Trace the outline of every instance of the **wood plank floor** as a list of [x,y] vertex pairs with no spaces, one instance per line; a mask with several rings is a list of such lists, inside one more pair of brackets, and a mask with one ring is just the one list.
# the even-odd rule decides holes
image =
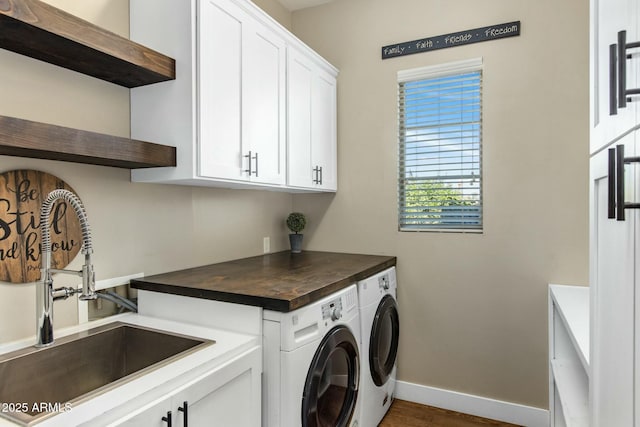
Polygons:
[[469,415],[414,403],[396,399],[392,404],[389,411],[381,423],[379,427],[485,427],[490,426],[509,427],[513,427],[516,425],[477,417]]

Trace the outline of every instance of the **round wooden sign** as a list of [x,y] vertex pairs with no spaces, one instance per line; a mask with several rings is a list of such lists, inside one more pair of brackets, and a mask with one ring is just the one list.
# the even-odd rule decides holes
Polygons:
[[[75,193],[73,189],[59,178],[44,172],[29,170],[15,170],[0,174],[0,280],[13,283],[25,283],[40,280],[41,256],[41,236],[40,211],[42,203],[49,193],[56,189],[66,189]],[[61,269],[67,266],[80,251],[82,243],[81,227],[74,211],[64,200],[58,200],[53,207],[49,222],[52,251],[52,267]]]

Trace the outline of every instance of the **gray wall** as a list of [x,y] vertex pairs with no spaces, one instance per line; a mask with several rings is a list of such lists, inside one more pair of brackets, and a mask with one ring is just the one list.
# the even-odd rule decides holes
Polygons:
[[[271,236],[271,250],[276,251],[288,248],[287,231],[283,221],[292,208],[292,196],[284,193],[199,188],[131,183],[129,170],[50,161],[0,156],[0,172],[18,169],[41,170],[60,177],[74,188],[84,202],[94,237],[94,263],[98,280],[141,272],[152,274],[220,261],[262,254],[264,236]],[[129,133],[129,90],[112,84],[47,64],[0,49],[0,114],[127,137]],[[35,334],[35,284],[0,284],[0,344]],[[53,5],[128,38],[129,25],[128,0],[48,0]],[[77,323],[76,299],[55,303],[55,327]],[[77,284],[77,277],[56,275],[55,286]],[[77,256],[69,268],[79,268],[82,260]]]
[[[310,215],[305,247],[311,249],[398,255],[402,332],[399,366],[400,380],[536,406],[547,407],[547,336],[546,291],[548,282],[586,284],[588,277],[588,1],[555,1],[495,0],[490,2],[429,0],[338,0],[331,4],[289,14],[273,0],[255,1],[340,69],[338,98],[339,192],[335,195],[291,195],[267,192],[209,189],[130,183],[128,170],[0,156],[0,171],[24,168],[43,170],[66,180],[84,200],[95,238],[95,260],[98,279],[140,272],[148,274],[258,254],[262,252],[262,237],[271,236],[273,250],[287,249],[283,218],[293,207]],[[482,235],[397,232],[395,203],[397,154],[396,71],[479,56],[484,57],[484,177],[485,229]],[[124,136],[129,136],[129,90],[0,49],[0,114]],[[379,59],[381,45],[514,20],[522,20],[522,36],[518,37],[383,61]],[[0,284],[0,343],[34,334],[34,285]],[[122,35],[128,35],[128,0],[47,0],[54,5]],[[75,301],[56,302],[56,326],[73,324],[76,317]],[[76,279],[60,276],[56,284],[74,283]]]
[[[555,1],[495,0],[490,2],[429,0],[338,0],[330,4],[293,13],[293,32],[341,70],[338,83],[338,130],[339,192],[334,196],[294,195],[294,207],[309,214],[308,248],[397,255],[402,334],[399,358],[399,380],[547,408],[547,282],[588,284],[588,0]],[[483,234],[403,233],[397,232],[397,149],[396,72],[401,70],[482,56],[484,60],[483,163],[485,224]],[[522,36],[381,61],[380,46],[517,20],[522,22]]]

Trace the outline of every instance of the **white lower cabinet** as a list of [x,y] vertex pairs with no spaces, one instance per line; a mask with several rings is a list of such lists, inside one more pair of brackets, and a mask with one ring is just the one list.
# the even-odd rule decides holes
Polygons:
[[640,116],[637,91],[639,84],[640,57],[635,46],[640,39],[640,3],[636,0],[591,0],[591,26],[590,33],[591,85],[590,229],[591,366],[589,379],[590,397],[590,422],[593,427],[640,427],[640,214],[638,210],[640,198],[640,163],[638,165]]
[[[609,172],[609,149],[617,156],[618,147],[624,147],[624,158],[630,158],[636,155],[636,132],[631,132],[591,158],[591,273],[592,365],[590,382],[592,422],[594,426],[639,426],[638,420],[634,420],[639,407],[634,400],[637,377],[635,373],[639,367],[637,349],[640,343],[636,333],[640,317],[637,313],[638,283],[638,221],[640,217],[637,209],[623,209],[625,220],[618,219],[618,206],[638,199],[639,186],[635,185],[639,177],[637,164],[620,165],[616,158],[613,170]],[[617,169],[623,172],[623,201],[617,194],[618,184],[615,178]],[[609,205],[616,208],[612,213],[615,218],[610,218]]]
[[[194,380],[176,388],[169,396],[149,403],[139,408],[133,408],[128,415],[107,425],[112,426],[151,427],[189,427],[215,425],[241,427],[254,427],[260,424],[261,413],[259,404],[261,391],[260,370],[262,353],[260,347],[256,347],[235,359],[202,375]],[[87,425],[95,426],[97,422],[93,421]]]

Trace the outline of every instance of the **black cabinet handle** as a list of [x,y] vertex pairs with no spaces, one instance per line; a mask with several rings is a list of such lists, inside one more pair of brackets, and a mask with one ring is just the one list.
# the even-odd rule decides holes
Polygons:
[[618,59],[618,108],[626,108],[627,99],[626,98],[626,31],[619,31],[618,34],[617,55]]
[[321,167],[319,167],[319,172],[320,176],[319,180],[319,184],[322,185],[323,181],[323,168]]
[[608,150],[608,218],[612,219],[615,218],[619,221],[625,221],[625,209],[640,209],[640,203],[626,203],[625,199],[624,164],[640,163],[640,157],[624,157],[624,145],[617,145],[615,149],[612,148]]
[[617,201],[616,206],[616,210],[617,214],[616,216],[618,221],[625,221],[625,203],[624,198],[625,194],[624,185],[624,145],[616,145],[616,199]]
[[616,167],[616,149],[610,148],[608,151],[608,219],[616,219],[616,179],[615,175]]
[[183,413],[183,423],[184,427],[188,427],[188,403],[189,402],[185,401],[183,402],[183,406],[178,407],[178,411]]
[[616,115],[618,106],[617,103],[617,93],[618,89],[617,84],[617,45],[613,44],[609,46],[609,101],[610,115]]
[[162,421],[166,422],[167,423],[167,427],[172,427],[172,412],[170,411],[168,411],[166,417],[162,417]]
[[[633,57],[626,52],[631,49],[635,49],[640,47],[640,42],[632,42],[628,43],[626,37],[626,31],[618,31],[618,41],[617,45],[611,45],[617,47],[617,108],[626,108],[627,103],[631,101],[630,96],[640,95],[640,88],[627,89],[627,83],[626,79],[627,69],[627,60]],[[610,58],[612,54],[610,45]],[[610,114],[616,114],[611,112],[611,105],[610,107]]]

